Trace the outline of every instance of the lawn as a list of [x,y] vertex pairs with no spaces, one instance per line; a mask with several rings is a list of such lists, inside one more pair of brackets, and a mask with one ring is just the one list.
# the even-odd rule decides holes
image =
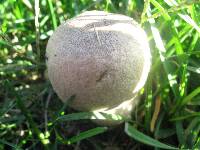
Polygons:
[[[65,149],[86,150],[91,149],[104,150],[134,150],[153,149],[157,150],[162,149],[200,149],[200,0],[194,0],[95,0],[7,0],[1,0],[0,3],[0,150],[9,149],[24,149],[29,150],[48,149]],[[57,27],[66,20],[71,18],[87,10],[99,10],[127,15],[135,19],[147,33],[152,55],[152,61],[151,70],[144,88],[140,91],[141,99],[131,119],[117,126],[110,127],[97,125],[90,119],[97,115],[92,112],[81,112],[74,110],[62,102],[56,94],[53,89],[48,78],[45,61],[45,53],[47,42],[49,38]]]

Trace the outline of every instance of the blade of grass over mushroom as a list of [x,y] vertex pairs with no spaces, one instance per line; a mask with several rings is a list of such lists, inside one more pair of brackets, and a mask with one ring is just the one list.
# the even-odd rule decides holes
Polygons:
[[15,149],[16,150],[24,150],[22,149],[18,146],[12,143],[6,141],[2,139],[0,139],[0,143],[5,145],[9,145],[8,146]]
[[54,11],[52,0],[47,0],[48,4],[50,10],[51,16],[52,21],[54,30],[57,28],[57,22],[56,15]]
[[52,126],[54,122],[57,122],[57,119],[58,121],[61,116],[65,116],[64,113],[65,115],[65,110],[69,103],[75,99],[75,95],[73,95],[69,97],[59,111],[56,112],[52,118],[52,120],[48,122],[48,126]]
[[125,133],[136,140],[145,144],[155,147],[165,149],[176,150],[176,149],[178,150],[178,148],[176,148],[172,146],[170,146],[166,144],[160,142],[142,133],[137,130],[131,125],[129,123],[125,123]]
[[[71,137],[72,138],[70,138],[66,140],[61,138],[63,137],[59,136],[59,138],[58,138],[61,143],[70,145],[71,144],[76,143],[74,142],[78,142],[84,139],[90,138],[91,137],[102,133],[107,131],[108,128],[106,127],[97,127],[92,129],[79,133],[79,135]],[[58,132],[56,135],[58,136]]]
[[121,116],[113,114],[108,114],[101,112],[97,112],[93,111],[95,112],[85,112],[77,113],[73,113],[66,115],[61,116],[56,119],[55,122],[71,121],[74,120],[89,119],[94,120],[98,119],[99,120],[117,120],[121,121],[124,120],[128,120],[126,119],[121,117]]

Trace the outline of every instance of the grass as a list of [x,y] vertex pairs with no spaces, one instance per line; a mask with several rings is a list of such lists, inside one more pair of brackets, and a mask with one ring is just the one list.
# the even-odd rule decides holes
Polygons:
[[[118,149],[200,149],[200,41],[200,2],[197,0],[184,1],[180,0],[147,0],[144,2],[140,0],[62,0],[58,1],[52,0],[24,0],[20,1],[12,0],[2,0],[0,4],[0,149],[67,149],[110,149],[108,148]],[[150,74],[147,82],[142,92],[142,99],[132,120],[121,119],[126,121],[124,128],[124,124],[115,127],[99,127],[90,120],[90,118],[112,119],[116,119],[118,116],[108,116],[105,114],[97,114],[89,112],[77,112],[61,102],[53,91],[49,82],[46,77],[45,52],[47,41],[50,36],[59,24],[68,19],[84,11],[93,9],[102,10],[115,13],[121,13],[132,17],[140,23],[147,33],[152,53],[152,65]]]

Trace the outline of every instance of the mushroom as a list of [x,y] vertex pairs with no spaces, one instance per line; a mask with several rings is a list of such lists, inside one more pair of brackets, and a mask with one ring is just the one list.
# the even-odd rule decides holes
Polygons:
[[[64,102],[72,95],[76,95],[75,99],[68,104],[73,108],[80,111],[102,111],[108,113],[112,113],[123,116],[130,116],[131,112],[137,104],[137,94],[144,85],[150,69],[151,61],[151,55],[146,35],[143,29],[131,18],[127,16],[99,11],[87,11],[65,22],[58,27],[50,38],[47,45],[46,51],[48,76],[53,88],[62,101]],[[105,124],[120,123],[117,121],[96,121]]]

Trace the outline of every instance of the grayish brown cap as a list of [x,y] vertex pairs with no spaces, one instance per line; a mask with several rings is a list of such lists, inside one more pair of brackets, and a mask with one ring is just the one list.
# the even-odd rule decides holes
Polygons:
[[89,11],[83,13],[80,15],[67,21],[58,27],[47,43],[46,55],[48,58],[47,65],[49,78],[54,89],[62,101],[66,101],[70,96],[75,94],[76,98],[69,104],[75,109],[85,111],[91,111],[101,109],[106,111],[114,108],[118,106],[122,103],[131,99],[135,96],[138,91],[142,88],[147,78],[150,67],[150,59],[151,57],[147,39],[144,31],[140,27],[132,18],[122,15],[109,13],[101,11]]

